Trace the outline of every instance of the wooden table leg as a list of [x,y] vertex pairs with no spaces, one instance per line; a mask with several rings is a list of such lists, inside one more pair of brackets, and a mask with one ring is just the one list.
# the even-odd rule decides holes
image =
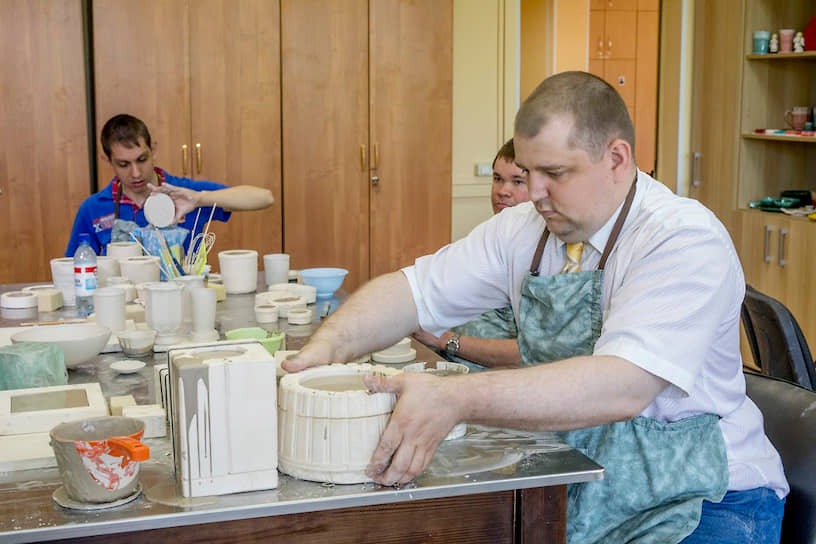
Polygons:
[[516,490],[516,544],[566,543],[567,487],[565,485]]

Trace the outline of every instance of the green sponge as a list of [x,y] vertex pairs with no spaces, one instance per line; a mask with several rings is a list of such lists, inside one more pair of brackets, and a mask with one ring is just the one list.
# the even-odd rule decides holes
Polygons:
[[68,375],[64,361],[63,349],[58,344],[43,342],[23,342],[5,346],[0,346],[0,390],[66,385],[68,381]]

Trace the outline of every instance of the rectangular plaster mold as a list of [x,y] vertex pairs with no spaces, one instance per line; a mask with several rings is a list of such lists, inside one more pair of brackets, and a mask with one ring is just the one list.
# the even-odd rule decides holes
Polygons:
[[177,480],[182,496],[193,497],[275,488],[278,484],[277,459],[276,366],[271,354],[257,342],[253,340],[199,344],[192,346],[174,346],[168,353],[170,380],[170,426]]
[[41,432],[47,432],[58,423],[84,418],[108,415],[108,409],[99,382],[92,383],[56,386],[0,391],[0,435],[11,435]]
[[44,432],[7,436],[0,436],[0,473],[24,470],[57,467],[57,462],[51,447],[49,433]]

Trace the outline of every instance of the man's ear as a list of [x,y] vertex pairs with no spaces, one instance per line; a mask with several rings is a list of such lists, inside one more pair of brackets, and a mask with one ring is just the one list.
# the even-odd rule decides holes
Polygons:
[[616,178],[626,181],[631,181],[630,170],[634,165],[631,146],[627,141],[618,138],[612,141],[609,145],[609,150],[612,168]]
[[112,163],[109,157],[103,151],[99,156],[102,161],[108,164],[112,167],[113,167]]

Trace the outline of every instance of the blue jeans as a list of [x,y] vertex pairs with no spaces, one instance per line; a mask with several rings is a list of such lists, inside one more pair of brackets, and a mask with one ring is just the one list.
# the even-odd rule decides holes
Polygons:
[[683,540],[680,544],[778,544],[780,540],[781,527],[784,511],[785,499],[779,499],[773,490],[766,488],[756,488],[743,491],[728,491],[720,503],[703,501],[702,515],[700,523],[693,533]]

